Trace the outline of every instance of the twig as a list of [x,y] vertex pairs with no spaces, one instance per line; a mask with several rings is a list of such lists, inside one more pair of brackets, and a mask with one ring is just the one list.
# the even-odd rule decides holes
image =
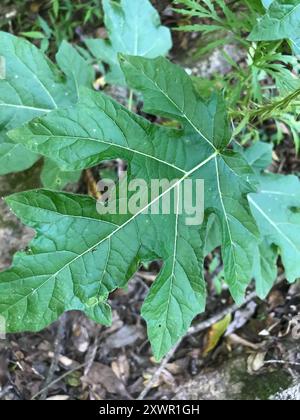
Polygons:
[[3,388],[4,389],[0,391],[0,399],[4,398],[12,389],[13,391],[13,386],[9,385],[7,385],[7,386]]
[[94,342],[92,346],[89,350],[85,359],[86,360],[86,364],[84,372],[84,376],[87,376],[95,360],[99,346],[100,342],[100,328],[98,332],[97,330],[97,334],[94,340]]
[[265,344],[264,343],[256,344],[252,343],[247,340],[244,339],[236,334],[232,333],[233,334],[230,334],[228,338],[229,338],[232,343],[241,345],[242,346],[250,348],[256,351],[260,350]]
[[[204,331],[208,329],[224,318],[229,314],[233,314],[235,312],[243,306],[244,306],[257,297],[257,294],[254,292],[247,296],[243,304],[244,305],[239,306],[235,304],[221,312],[217,315],[213,317],[190,328],[187,333],[187,336],[195,334]],[[181,343],[185,337],[183,337],[177,344],[163,359],[160,365],[137,399],[142,401],[147,395],[153,387],[158,380],[164,370],[172,357],[174,356]]]
[[63,379],[67,377],[73,373],[77,371],[86,366],[88,362],[86,362],[81,364],[67,372],[62,375],[55,380],[50,383],[50,384],[46,386],[32,397],[31,400],[34,400],[44,392]]
[[269,360],[264,362],[266,364],[275,364],[286,365],[295,366],[299,367],[300,365],[300,363],[294,362],[285,361],[281,360]]
[[53,379],[53,377],[57,369],[59,361],[59,357],[61,353],[62,349],[62,342],[65,334],[65,330],[67,318],[66,312],[65,314],[63,314],[59,321],[57,332],[54,344],[54,354],[49,370],[44,386],[43,390],[40,392],[41,398],[39,399],[44,400],[47,398],[48,390]]
[[188,335],[192,335],[205,330],[211,327],[215,324],[217,323],[227,316],[227,315],[232,314],[242,307],[246,305],[250,302],[257,297],[257,294],[254,292],[247,296],[245,300],[241,306],[236,305],[236,304],[229,307],[224,310],[215,316],[190,328],[188,331]]
[[132,88],[129,92],[128,106],[128,110],[131,111],[133,110],[133,96],[134,94]]
[[164,358],[161,363],[159,367],[153,375],[151,379],[147,384],[143,391],[140,394],[137,399],[138,400],[144,400],[144,399],[152,388],[163,372],[170,359],[174,356],[178,348],[181,343],[181,341],[177,343],[177,344]]

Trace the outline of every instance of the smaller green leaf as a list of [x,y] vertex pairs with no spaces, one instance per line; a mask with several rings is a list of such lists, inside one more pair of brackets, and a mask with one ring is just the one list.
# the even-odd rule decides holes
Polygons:
[[55,17],[58,17],[60,6],[60,0],[53,0],[52,2],[52,6]]
[[269,244],[274,244],[279,248],[287,278],[290,282],[294,282],[300,275],[300,268],[299,264],[300,256],[300,183],[298,178],[294,176],[286,176],[270,174],[265,174],[260,177],[260,192],[256,194],[249,194],[249,201],[254,215],[257,221],[261,234]]
[[222,242],[222,239],[220,223],[217,217],[213,214],[208,218],[208,219],[206,227],[206,233],[205,248],[204,255],[206,256],[220,246]]
[[65,41],[63,41],[56,56],[56,61],[60,68],[69,79],[69,87],[71,91],[77,92],[77,96],[79,99],[79,87],[81,86],[92,87],[93,83],[95,79],[95,72],[92,67],[77,51],[72,45]]
[[260,142],[256,142],[254,145],[247,149],[244,153],[247,160],[251,167],[257,171],[260,172],[265,169],[269,167],[272,163],[272,157],[273,145],[271,144]]
[[254,258],[253,275],[256,281],[257,294],[263,299],[267,296],[277,278],[277,260],[279,255],[281,255],[287,277],[292,283],[298,277],[300,277],[300,271],[298,262],[300,257],[300,243],[299,239],[300,229],[300,182],[298,178],[294,176],[275,175],[263,171],[268,167],[272,161],[272,146],[265,143],[257,142],[256,144],[245,151],[244,155],[256,171],[259,184],[258,192],[254,194],[249,194],[248,199],[254,216],[257,222],[262,238],[255,251]]
[[300,36],[300,5],[299,0],[276,0],[271,3],[266,15],[259,19],[248,38],[251,41],[271,41],[287,39],[298,37]]
[[264,239],[257,248],[255,252],[254,266],[253,271],[253,276],[256,282],[256,288],[257,294],[261,299],[265,299],[268,294],[272,288],[277,277],[277,271],[278,250],[276,246]]
[[171,32],[168,28],[161,25],[160,18],[156,10],[154,9],[149,0],[122,0],[118,3],[110,0],[103,0],[103,6],[105,14],[105,25],[109,33],[109,40],[93,39],[84,40],[87,46],[96,59],[103,61],[110,65],[110,71],[106,77],[107,81],[112,84],[125,84],[125,80],[118,61],[118,53],[122,53],[151,58],[157,57],[161,55],[166,55],[172,46]]
[[41,32],[36,31],[32,31],[30,32],[21,32],[20,35],[28,38],[33,39],[40,40],[45,38],[45,34],[44,34]]
[[14,143],[6,136],[0,134],[0,176],[9,173],[13,172],[17,172],[25,170],[31,167],[38,159],[38,155],[29,151],[23,146],[19,144]]
[[47,114],[56,109],[74,104],[78,99],[79,85],[91,87],[94,79],[94,73],[92,69],[70,44],[64,41],[57,55],[57,59],[60,69],[55,65],[37,48],[25,39],[16,37],[4,32],[0,32],[0,55],[5,61],[5,78],[0,78],[0,174],[26,170],[39,158],[35,153],[31,153],[22,146],[12,142],[5,134],[11,129],[16,128],[36,117]]
[[53,32],[46,20],[39,16],[37,20],[37,22],[40,27],[43,31],[47,38],[50,38],[52,36]]

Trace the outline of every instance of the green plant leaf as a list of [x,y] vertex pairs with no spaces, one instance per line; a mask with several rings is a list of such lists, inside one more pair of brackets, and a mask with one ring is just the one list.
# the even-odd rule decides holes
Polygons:
[[161,26],[159,15],[148,0],[122,0],[118,3],[110,0],[104,0],[103,5],[105,16],[105,25],[109,34],[109,40],[95,39],[87,39],[85,42],[90,51],[98,59],[110,65],[110,71],[106,77],[107,81],[112,84],[125,84],[125,80],[118,61],[118,53],[121,53],[152,58],[167,54],[172,46],[172,42],[170,30],[167,27]]
[[259,173],[269,167],[272,163],[272,159],[273,145],[268,143],[257,142],[246,150],[244,154],[249,164],[253,169]]
[[40,40],[45,38],[45,34],[41,33],[43,32],[35,31],[32,31],[28,32],[21,32],[20,35],[31,39]]
[[49,159],[46,159],[42,170],[41,176],[41,180],[44,187],[55,190],[63,190],[66,185],[70,183],[73,183],[78,181],[81,175],[81,171],[76,171],[66,172],[61,170],[57,165],[57,164]]
[[[138,57],[120,56],[122,68],[125,74],[128,84],[132,87],[141,91],[144,95],[144,107],[145,111],[151,114],[158,115],[168,118],[174,118],[182,122],[183,126],[194,131],[206,141],[215,150],[225,148],[231,140],[232,134],[228,118],[225,103],[220,94],[214,94],[209,102],[204,102],[197,94],[191,78],[181,69],[163,58],[157,58],[153,60],[149,60]],[[175,80],[169,80],[171,73]]]
[[268,294],[272,288],[277,278],[278,271],[277,267],[278,253],[278,248],[266,240],[262,240],[255,252],[255,256],[253,272],[253,276],[256,282],[256,288],[257,294],[261,299],[265,299]]
[[[203,43],[209,46],[200,49],[197,53],[198,57],[208,50],[223,45],[217,43],[220,39],[226,42],[226,36],[224,40],[226,32],[230,38],[234,37],[236,42],[242,42],[245,46],[245,42],[242,38],[243,32],[250,30],[255,22],[258,13],[260,14],[265,11],[260,0],[243,0],[243,8],[237,6],[233,3],[228,3],[224,0],[207,0],[202,1],[194,0],[174,0],[173,3],[179,6],[173,9],[174,13],[181,14],[188,24],[184,24],[184,22],[179,22],[179,26],[174,30],[194,32],[201,32],[203,35]],[[216,33],[218,30],[220,32],[218,36],[208,37],[209,33]]]
[[[104,303],[91,299],[100,296],[100,291],[104,296],[107,292],[105,286],[100,284],[100,272],[96,273],[89,272],[88,266],[97,255],[101,266],[105,262],[101,256],[105,249],[94,253],[92,251],[102,235],[107,235],[111,233],[113,225],[99,220],[94,203],[92,199],[44,191],[35,191],[18,194],[7,199],[7,203],[22,220],[37,230],[37,237],[31,244],[27,254],[22,253],[16,255],[14,260],[15,268],[0,274],[1,284],[0,312],[7,318],[9,331],[31,330],[35,331],[54,321],[63,311],[73,309],[83,310],[92,318],[101,323],[108,324],[111,316],[109,307]],[[93,262],[91,268],[92,272],[95,268]],[[82,272],[83,264],[86,268]]]
[[[265,298],[273,286],[277,276],[277,267],[278,251],[276,247],[268,242],[266,238],[262,238],[254,252],[254,259],[253,276],[256,281],[256,287],[258,295],[262,298]],[[244,151],[241,146],[237,146],[237,150],[243,153],[252,169],[259,175],[272,164],[272,157],[273,145],[267,143],[257,142],[253,145]],[[222,242],[220,224],[214,215],[212,215],[209,220],[207,225],[205,255],[207,255],[220,246]]]
[[298,37],[292,38],[290,40],[291,46],[293,51],[296,56],[300,56],[300,36],[296,36]]
[[217,248],[221,246],[222,240],[221,230],[219,220],[213,213],[208,219],[206,227],[205,249],[204,254],[206,256],[212,252]]
[[268,9],[273,2],[275,0],[262,0],[263,6],[266,8],[264,9]]
[[293,283],[300,275],[300,268],[298,263],[300,256],[300,183],[298,178],[294,176],[286,176],[270,174],[263,174],[260,178],[260,191],[256,194],[250,194],[249,200],[253,213],[257,221],[261,234],[265,241],[262,248],[266,250],[266,243],[273,248],[266,254],[264,250],[260,250],[260,255],[262,255],[274,264],[270,276],[264,277],[264,283],[259,286],[261,296],[264,298],[271,288],[276,278],[276,260],[273,247],[276,246],[279,250],[288,280]]
[[272,146],[265,143],[258,142],[247,150],[244,154],[250,165],[256,169],[259,183],[259,188],[257,193],[248,195],[249,200],[253,214],[257,222],[261,235],[262,239],[255,252],[254,275],[256,282],[258,295],[264,299],[272,288],[277,276],[277,264],[278,256],[281,256],[287,277],[290,282],[294,282],[300,275],[300,271],[298,262],[300,257],[300,242],[299,238],[300,230],[300,184],[299,179],[295,176],[287,176],[268,173],[263,171],[269,166],[272,161]]
[[29,168],[38,160],[38,155],[35,154],[26,149],[24,146],[11,142],[9,138],[3,133],[0,133],[0,176],[9,173],[14,172],[18,172]]
[[[214,95],[207,104],[195,93],[191,80],[184,71],[165,60],[160,58],[151,61],[134,57],[122,57],[122,67],[126,76],[128,84],[134,88],[143,92],[146,112],[176,119],[182,122],[183,126],[199,135],[211,147],[215,150],[223,150],[231,140],[231,131],[229,125],[224,102],[219,95]],[[200,169],[199,174],[205,181],[206,187],[206,204],[208,211],[212,210],[219,218],[222,228],[222,250],[225,269],[225,278],[236,301],[240,302],[247,286],[251,270],[252,259],[249,255],[255,247],[257,230],[245,200],[241,198],[241,192],[249,192],[253,187],[249,184],[254,173],[239,154],[227,151]],[[249,239],[246,244],[244,238],[246,233]],[[162,73],[156,70],[163,69]],[[182,85],[182,90],[177,88]]]
[[90,66],[87,62],[77,51],[72,45],[65,41],[63,41],[60,47],[56,56],[56,61],[60,68],[68,78],[69,87],[69,91],[77,93],[77,99],[79,96],[79,89],[81,86],[92,87],[93,83],[95,79],[95,72],[92,66]]
[[276,0],[271,3],[266,15],[261,18],[253,29],[248,39],[251,41],[271,41],[287,39],[294,39],[300,37],[300,4],[298,0]]
[[21,38],[18,38],[6,33],[0,32],[0,54],[5,59],[6,74],[4,79],[0,80],[0,106],[1,112],[0,120],[1,128],[8,130],[40,115],[47,113],[61,106],[67,106],[71,103],[70,99],[71,93],[67,89],[66,83],[58,69],[45,57],[43,53],[30,43]]
[[[201,226],[191,226],[186,223],[187,214],[144,214],[154,204],[162,205],[162,198],[170,191],[177,197],[174,210],[178,207],[181,195],[180,187],[186,179],[203,179],[205,183],[206,205],[206,217],[215,216],[219,221],[226,280],[236,301],[242,302],[253,269],[253,256],[258,240],[258,231],[247,200],[247,195],[256,189],[251,183],[253,172],[241,154],[225,148],[232,137],[221,96],[215,96],[206,104],[195,93],[192,82],[183,70],[164,59],[153,60],[123,56],[123,66],[127,79],[136,83],[131,87],[143,90],[146,108],[182,122],[182,129],[173,129],[155,125],[132,113],[105,95],[82,88],[79,103],[72,107],[56,110],[44,117],[39,117],[22,128],[10,132],[11,138],[24,144],[30,149],[54,160],[62,169],[70,171],[86,168],[105,160],[123,158],[129,165],[128,180],[143,179],[150,187],[152,179],[178,180],[168,189],[156,193],[141,211],[133,214],[95,215],[82,197],[58,194],[42,191],[21,194],[8,199],[15,213],[37,230],[38,236],[32,247],[35,257],[31,260],[30,273],[34,273],[41,296],[47,288],[55,291],[55,306],[50,295],[42,301],[47,307],[51,304],[53,319],[64,310],[74,309],[79,306],[86,311],[85,302],[104,301],[115,288],[124,287],[141,263],[159,259],[164,262],[162,270],[150,291],[143,306],[142,313],[148,324],[148,332],[155,356],[158,360],[171,348],[186,331],[194,317],[204,309],[206,296],[203,267],[206,222]],[[20,267],[30,266],[19,261],[30,256],[18,256],[11,271],[0,275],[0,313],[6,317],[12,331],[21,328],[10,311],[11,299],[7,300],[5,287],[15,276],[23,301],[14,305],[14,313],[19,313],[32,326],[34,316],[27,309],[36,289],[28,293],[24,273]],[[68,299],[65,290],[59,302],[64,302],[65,308],[56,306],[58,289],[68,286],[73,290]],[[47,268],[38,261],[51,249],[51,254]],[[72,294],[79,289],[82,296],[80,303]],[[182,86],[182,100],[177,94],[178,86]],[[139,72],[139,79],[135,74],[144,67],[148,72]],[[117,204],[124,203],[122,194]],[[53,242],[50,228],[57,239]],[[81,217],[73,218],[75,210]],[[78,237],[83,238],[78,249]],[[65,202],[72,204],[70,210]],[[36,312],[45,312],[44,307]],[[46,318],[45,325],[52,320]],[[145,190],[143,197],[149,195]]]
[[[5,77],[0,80],[0,160],[3,164],[0,170],[1,174],[28,169],[39,157],[35,154],[31,154],[20,145],[10,142],[5,135],[8,130],[18,127],[38,116],[46,114],[59,107],[69,106],[77,101],[77,90],[74,85],[80,85],[91,86],[92,80],[92,71],[85,64],[78,53],[68,43],[63,43],[56,59],[67,77],[67,79],[61,72],[43,53],[32,44],[22,38],[18,38],[0,31],[0,52],[5,68]],[[66,64],[71,62],[72,68]]]

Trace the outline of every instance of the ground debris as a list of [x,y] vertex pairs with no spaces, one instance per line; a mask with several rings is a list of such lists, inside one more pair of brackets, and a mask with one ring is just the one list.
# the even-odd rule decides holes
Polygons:
[[298,400],[299,402],[300,398],[300,384],[299,384],[295,386],[287,389],[283,391],[278,393],[274,396],[269,399],[274,400]]

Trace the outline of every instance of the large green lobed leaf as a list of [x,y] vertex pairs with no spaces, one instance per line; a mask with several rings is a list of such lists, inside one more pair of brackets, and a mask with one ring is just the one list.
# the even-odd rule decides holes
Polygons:
[[[252,149],[245,157],[241,151],[229,148],[231,133],[222,96],[215,95],[207,102],[203,101],[194,90],[192,82],[183,70],[162,58],[152,59],[122,56],[121,63],[128,84],[144,94],[145,111],[178,121],[180,128],[174,129],[156,125],[134,114],[107,96],[85,89],[79,89],[79,102],[74,106],[56,110],[8,133],[13,141],[20,142],[30,150],[50,158],[63,170],[74,171],[94,166],[102,161],[118,158],[128,161],[128,180],[143,179],[149,188],[153,179],[176,180],[169,188],[159,191],[134,214],[101,215],[97,212],[95,200],[84,196],[40,190],[13,195],[7,199],[12,210],[27,224],[34,228],[37,234],[27,253],[18,253],[10,270],[0,274],[0,314],[6,318],[9,331],[38,330],[49,324],[67,310],[79,309],[98,322],[107,324],[112,320],[107,300],[115,288],[124,287],[142,263],[157,260],[164,261],[161,272],[150,290],[142,309],[155,357],[159,359],[184,335],[195,316],[205,309],[206,289],[203,273],[203,263],[207,250],[207,229],[211,230],[211,220],[215,221],[219,237],[210,242],[221,246],[225,272],[225,279],[235,300],[241,303],[253,274],[258,279],[261,295],[269,287],[278,254],[273,245],[279,246],[291,281],[298,272],[290,265],[299,255],[288,248],[295,239],[284,226],[284,237],[277,236],[280,223],[294,223],[295,232],[299,224],[298,215],[291,210],[299,204],[299,197],[289,197],[278,210],[274,202],[278,216],[271,225],[269,220],[262,220],[264,209],[264,189],[256,190],[262,184],[260,172],[269,161],[268,153],[264,148],[262,153]],[[181,186],[186,179],[203,179],[205,183],[205,216],[203,225],[189,226],[186,222],[187,213],[177,214],[182,196]],[[150,207],[162,208],[162,200],[169,192],[174,197],[172,214],[150,214]],[[120,194],[116,203],[122,205],[135,198],[132,191],[127,200]],[[266,264],[261,260],[259,250],[267,246]],[[141,202],[149,196],[147,190],[138,195]]]
[[[115,288],[124,286],[142,262],[160,258],[164,262],[163,269],[147,297],[142,313],[148,324],[148,331],[155,355],[159,359],[172,347],[185,332],[196,315],[204,310],[206,293],[203,275],[203,226],[186,226],[185,215],[144,214],[151,204],[161,204],[161,200],[168,191],[162,191],[141,211],[133,215],[97,216],[91,204],[82,196],[58,195],[43,190],[15,195],[7,200],[17,215],[37,230],[38,235],[31,249],[32,255],[19,255],[15,260],[13,268],[0,276],[1,312],[8,320],[9,328],[14,331],[22,328],[22,322],[26,320],[29,329],[38,329],[50,322],[64,310],[81,309],[90,314],[90,303],[102,323],[107,314],[104,302]],[[253,172],[241,154],[225,149],[231,138],[231,134],[224,104],[220,96],[213,96],[207,104],[195,93],[192,82],[183,70],[164,59],[151,60],[133,57],[122,57],[122,66],[129,84],[143,92],[147,111],[177,119],[183,126],[178,130],[157,126],[133,114],[107,96],[86,90],[81,90],[79,103],[71,108],[60,109],[29,123],[23,128],[12,131],[9,137],[22,143],[31,150],[53,159],[64,170],[77,170],[89,167],[107,159],[122,158],[128,162],[130,179],[143,178],[149,186],[152,179],[179,180],[169,190],[176,191],[185,179],[204,179],[206,192],[206,215],[215,214],[221,226],[223,256],[226,268],[226,280],[235,299],[241,303],[252,272],[253,258],[258,232],[247,201],[247,193],[255,191],[250,182]],[[15,302],[8,290],[14,285],[22,299]],[[37,289],[43,305],[31,303]],[[18,323],[13,313],[17,313],[23,321]],[[178,94],[179,80],[182,85],[182,95]],[[31,293],[26,286],[34,282]],[[47,265],[40,262],[47,255]],[[27,280],[27,268],[31,274]]]

